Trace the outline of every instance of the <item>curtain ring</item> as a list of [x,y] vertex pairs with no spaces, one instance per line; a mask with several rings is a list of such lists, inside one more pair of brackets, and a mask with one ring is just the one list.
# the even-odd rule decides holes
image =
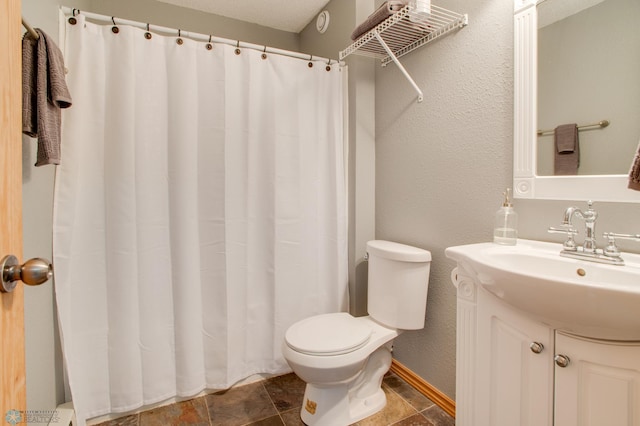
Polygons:
[[241,51],[239,47],[240,42],[238,39],[236,49],[235,48],[235,53],[236,55],[240,55],[241,53]]
[[261,56],[262,59],[265,60],[266,60],[268,56],[267,57],[266,51],[267,47],[265,44],[263,52]]
[[144,35],[144,37],[148,40],[152,38],[152,34],[150,32],[150,26],[148,22],[146,25],[146,31]]
[[182,30],[178,29],[178,39],[177,37],[176,42],[178,45],[182,45],[184,41],[182,40],[181,35],[181,31]]
[[114,34],[118,34],[119,32],[119,27],[118,29],[116,22],[115,24],[115,19],[112,15],[112,21],[114,26],[112,27],[112,31]]
[[[76,25],[77,23],[77,19],[75,18],[76,14],[76,10],[75,7],[72,11],[72,17],[69,18],[68,21],[71,25]],[[80,13],[79,9],[78,12],[79,13]]]
[[213,48],[213,46],[211,42],[212,40],[212,35],[209,35],[209,42],[205,45],[207,46],[205,46],[207,50],[212,50]]
[[329,59],[327,65],[325,69],[327,70],[325,71],[330,71],[331,69],[331,59]]
[[311,68],[313,67],[313,61],[312,63],[313,57],[311,54],[310,57],[308,64],[308,67]]

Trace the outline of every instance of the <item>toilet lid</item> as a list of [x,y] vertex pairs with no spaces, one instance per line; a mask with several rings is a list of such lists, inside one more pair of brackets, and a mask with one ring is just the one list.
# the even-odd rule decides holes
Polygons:
[[298,352],[314,355],[337,355],[351,352],[365,345],[371,336],[372,330],[366,323],[357,320],[348,313],[330,313],[311,317],[297,322],[288,329],[285,335],[285,340],[288,346]]

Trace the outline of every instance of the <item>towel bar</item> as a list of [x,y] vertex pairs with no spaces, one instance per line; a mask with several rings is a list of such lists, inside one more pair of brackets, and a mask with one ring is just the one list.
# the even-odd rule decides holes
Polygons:
[[[578,125],[578,130],[586,130],[590,128],[603,128],[607,127],[610,123],[610,121],[608,120],[602,120],[597,123],[590,124],[579,126]],[[538,130],[537,133],[538,136],[551,135],[555,134],[555,129],[550,129],[552,130]]]
[[32,35],[36,40],[39,39],[39,35],[29,24],[24,18],[24,17],[21,18],[22,22],[23,27],[24,26],[28,33]]

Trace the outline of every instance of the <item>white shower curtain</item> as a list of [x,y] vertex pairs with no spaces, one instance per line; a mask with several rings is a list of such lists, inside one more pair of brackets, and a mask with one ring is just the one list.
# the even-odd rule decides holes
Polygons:
[[95,25],[79,14],[77,26],[66,23],[64,49],[68,70],[67,81],[75,104],[64,116],[61,166],[57,167],[54,209],[54,258],[56,295],[68,379],[79,421],[103,414],[130,410],[175,396],[191,396],[206,388],[221,389],[255,373],[280,373],[290,371],[280,352],[285,330],[294,322],[310,315],[347,309],[347,260],[345,186],[343,158],[343,93],[340,67],[308,66],[307,61],[270,54],[263,60],[261,52],[244,48],[238,56],[234,47],[218,44],[208,51],[205,42],[155,35],[147,40],[142,29],[121,25],[116,35],[109,25]]

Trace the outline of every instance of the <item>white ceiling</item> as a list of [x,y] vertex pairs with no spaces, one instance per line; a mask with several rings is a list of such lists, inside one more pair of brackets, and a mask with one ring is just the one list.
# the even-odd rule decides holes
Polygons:
[[325,7],[329,0],[158,0],[162,2],[193,9],[253,23],[285,31],[299,33]]

